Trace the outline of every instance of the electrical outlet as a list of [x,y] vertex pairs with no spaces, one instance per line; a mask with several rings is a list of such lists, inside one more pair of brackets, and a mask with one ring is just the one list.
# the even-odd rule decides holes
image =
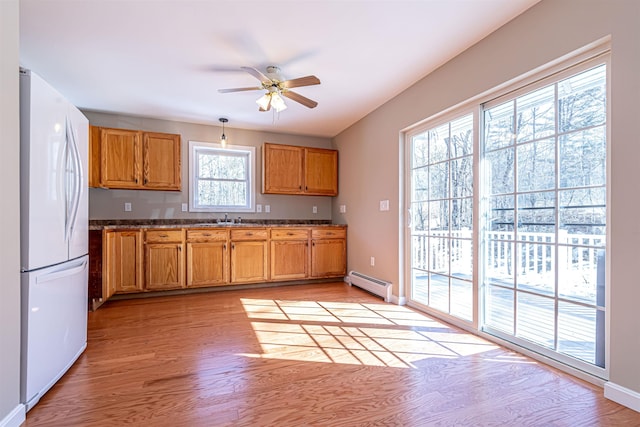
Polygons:
[[125,202],[124,205],[124,210],[125,212],[129,212],[132,211],[132,204],[129,202]]
[[188,210],[188,204],[186,203],[182,203],[181,208],[182,212],[187,212]]
[[375,257],[371,256],[370,259],[370,264],[372,267],[375,266]]
[[264,208],[264,212],[266,213],[270,213],[270,205],[265,205]]
[[261,204],[257,204],[256,207],[256,211],[257,213],[261,213],[262,211],[262,206]]
[[317,206],[313,206],[312,211],[312,213],[317,214],[318,211]]
[[346,205],[340,205],[339,208],[339,212],[342,213],[346,213]]
[[388,211],[389,209],[389,200],[381,200],[379,204],[379,210],[382,211]]

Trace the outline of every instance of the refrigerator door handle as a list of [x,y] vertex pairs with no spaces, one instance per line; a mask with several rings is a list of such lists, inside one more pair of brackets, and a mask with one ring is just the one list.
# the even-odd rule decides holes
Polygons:
[[87,261],[85,258],[79,265],[79,266],[59,271],[57,271],[37,276],[36,281],[38,284],[56,280],[63,277],[70,276],[74,275],[84,270],[87,266]]
[[67,212],[66,227],[66,240],[70,240],[74,229],[77,217],[80,201],[82,189],[82,167],[80,155],[74,133],[73,125],[67,116],[66,130],[68,158],[71,162],[71,174],[66,177],[72,181],[66,187],[72,192],[67,197],[69,208]]

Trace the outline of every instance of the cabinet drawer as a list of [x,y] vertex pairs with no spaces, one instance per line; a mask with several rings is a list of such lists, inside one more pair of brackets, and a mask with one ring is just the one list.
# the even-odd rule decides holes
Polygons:
[[182,242],[183,236],[182,229],[176,230],[166,230],[147,230],[145,234],[145,242]]
[[305,229],[283,228],[276,229],[271,229],[271,240],[304,240],[308,239],[309,235],[309,229],[303,228]]
[[202,241],[216,241],[227,240],[228,235],[227,230],[196,229],[188,229],[186,233],[187,239],[189,241],[193,241],[197,240]]
[[231,240],[237,241],[246,240],[267,240],[267,229],[231,229]]
[[335,238],[346,238],[346,228],[319,228],[317,229],[312,229],[312,239]]

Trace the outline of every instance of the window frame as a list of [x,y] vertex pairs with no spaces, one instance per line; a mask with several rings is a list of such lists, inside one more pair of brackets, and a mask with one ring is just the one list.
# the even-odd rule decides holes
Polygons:
[[[256,147],[252,146],[230,145],[223,146],[219,143],[215,143],[189,140],[189,212],[219,212],[250,213],[255,212],[256,188]],[[221,155],[225,152],[229,153],[240,154],[248,158],[246,174],[247,195],[247,199],[244,206],[219,205],[202,205],[198,204],[197,186],[199,179],[197,175],[197,159],[199,154],[208,151]]]

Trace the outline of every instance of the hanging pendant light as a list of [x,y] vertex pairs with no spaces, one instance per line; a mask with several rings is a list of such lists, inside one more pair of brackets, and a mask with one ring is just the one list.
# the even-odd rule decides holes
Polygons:
[[226,147],[227,138],[225,134],[224,127],[228,120],[227,118],[219,118],[219,120],[222,124],[223,129],[222,130],[222,134],[220,139],[220,143],[224,149],[225,145]]

